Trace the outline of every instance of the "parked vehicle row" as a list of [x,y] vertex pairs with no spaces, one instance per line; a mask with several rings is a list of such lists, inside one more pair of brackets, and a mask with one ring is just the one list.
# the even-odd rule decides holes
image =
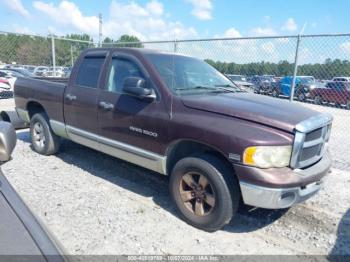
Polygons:
[[[345,107],[350,110],[350,77],[335,77],[331,80],[317,80],[312,76],[296,76],[295,81],[294,96],[296,100],[303,101],[310,100],[319,105],[329,104],[333,104],[337,107]],[[292,88],[293,76],[276,77],[272,75],[267,75],[247,77],[240,75],[225,74],[229,79],[238,86],[244,89],[254,91],[253,93],[270,95],[274,97],[290,97]]]
[[19,65],[6,65],[2,67],[4,68],[2,69],[10,70],[18,72],[27,77],[56,77],[61,78],[59,77],[65,78],[69,77],[72,68],[68,67],[58,66],[54,67],[44,66],[39,66]]

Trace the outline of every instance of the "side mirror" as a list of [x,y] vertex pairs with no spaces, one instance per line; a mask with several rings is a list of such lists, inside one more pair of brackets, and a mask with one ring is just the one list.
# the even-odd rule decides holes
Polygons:
[[145,79],[138,77],[129,77],[124,80],[123,86],[123,90],[125,93],[133,95],[143,99],[151,100],[152,101],[156,99],[156,94],[155,96],[154,90],[151,89],[146,87],[146,83]]
[[4,121],[0,121],[0,162],[4,162],[10,160],[12,152],[15,147],[17,139],[14,127],[9,123]]

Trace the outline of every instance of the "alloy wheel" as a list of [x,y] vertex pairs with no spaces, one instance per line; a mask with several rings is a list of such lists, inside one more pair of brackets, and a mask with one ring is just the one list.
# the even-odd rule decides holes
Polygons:
[[181,199],[185,207],[192,213],[198,216],[205,216],[211,213],[215,206],[216,201],[215,194],[212,186],[210,182],[204,175],[193,172],[185,173],[180,181],[179,188]]
[[40,148],[44,148],[46,140],[45,137],[43,125],[39,122],[37,122],[34,124],[33,131],[33,139],[36,146]]

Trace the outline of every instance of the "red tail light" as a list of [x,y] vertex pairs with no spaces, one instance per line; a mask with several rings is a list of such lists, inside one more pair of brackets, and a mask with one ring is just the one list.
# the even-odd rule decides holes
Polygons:
[[0,79],[0,83],[2,83],[10,85],[11,84],[7,81],[9,80],[1,79]]

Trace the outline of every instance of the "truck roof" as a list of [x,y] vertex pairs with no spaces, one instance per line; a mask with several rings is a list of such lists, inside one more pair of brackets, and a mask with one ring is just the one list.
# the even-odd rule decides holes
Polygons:
[[159,54],[170,55],[183,56],[187,56],[187,55],[179,53],[169,52],[170,51],[157,50],[153,49],[141,48],[121,47],[117,47],[119,48],[90,48],[85,50],[85,51],[88,55],[89,53],[106,52],[110,52],[121,51],[130,53],[143,55],[152,54]]

